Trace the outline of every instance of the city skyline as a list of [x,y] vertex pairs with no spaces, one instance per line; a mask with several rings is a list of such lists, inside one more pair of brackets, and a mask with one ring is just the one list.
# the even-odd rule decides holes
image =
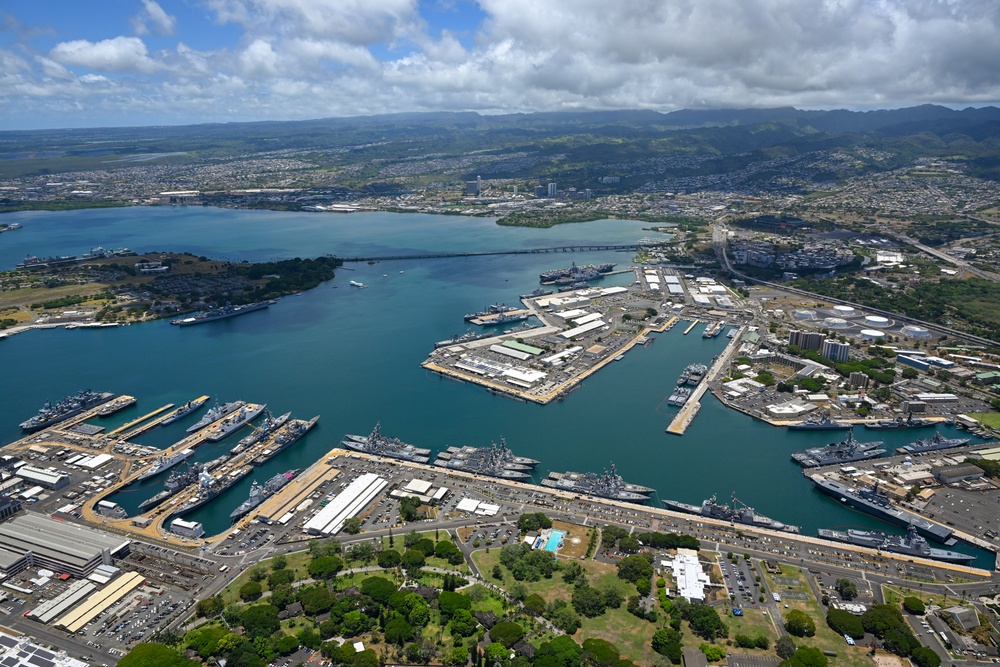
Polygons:
[[796,106],[802,108],[894,108],[930,102],[955,107],[995,105],[1000,101],[1000,9],[988,2],[822,1],[771,0],[609,4],[590,1],[541,5],[520,1],[384,0],[366,3],[350,0],[118,0],[94,6],[15,0],[1,9],[0,76],[5,129],[278,120],[438,110],[490,113],[633,108],[667,111],[683,108]]

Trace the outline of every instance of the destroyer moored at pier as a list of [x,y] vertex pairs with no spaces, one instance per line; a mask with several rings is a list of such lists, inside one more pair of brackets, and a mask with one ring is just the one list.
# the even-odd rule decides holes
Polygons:
[[827,413],[819,417],[811,417],[801,422],[790,424],[786,427],[790,430],[848,430],[853,429],[853,424],[845,422],[839,422],[832,419]]
[[266,417],[258,426],[254,428],[253,432],[240,440],[238,444],[231,449],[231,454],[237,454],[254,445],[275,432],[288,421],[291,416],[291,412],[287,412],[277,417],[273,417],[267,410],[264,410]]
[[187,465],[171,472],[164,484],[164,488],[162,491],[139,504],[138,508],[142,511],[147,511],[160,504],[165,501],[181,489],[196,482],[201,471],[209,468],[198,463],[191,465]]
[[156,460],[152,466],[138,477],[137,481],[148,479],[163,472],[189,458],[195,453],[193,449],[187,448],[168,455],[161,456]]
[[205,395],[184,404],[175,410],[160,422],[160,426],[166,426],[191,413],[199,409],[209,400],[209,396]]
[[255,479],[250,490],[248,499],[239,505],[230,515],[231,522],[236,522],[257,507],[267,499],[286,485],[298,474],[299,470],[291,470],[284,473],[278,473],[261,485]]
[[217,421],[240,409],[246,405],[245,401],[240,400],[219,405],[218,401],[200,420],[186,429],[186,433],[192,433]]
[[845,440],[820,447],[810,448],[794,453],[791,456],[794,461],[807,468],[846,463],[871,459],[879,457],[887,451],[879,447],[883,441],[860,442],[854,438],[852,431]]
[[731,505],[718,502],[715,494],[703,501],[701,505],[693,505],[671,500],[664,500],[663,503],[666,508],[672,510],[740,524],[766,528],[785,532],[796,533],[800,532],[797,526],[788,525],[757,513],[754,508],[742,502],[733,493],[731,497]]
[[543,486],[584,495],[589,495],[616,500],[644,503],[655,490],[648,487],[624,482],[623,478],[618,474],[615,466],[612,462],[610,469],[601,474],[572,472],[560,473],[550,472],[546,478],[541,481]]
[[923,428],[932,426],[936,423],[932,420],[912,417],[912,413],[908,413],[906,417],[901,416],[890,420],[880,420],[873,423],[866,423],[864,428],[875,429],[902,429]]
[[615,264],[611,263],[604,263],[593,265],[576,265],[574,261],[570,267],[562,268],[543,272],[538,278],[543,285],[558,284],[566,284],[597,279],[614,270]]
[[896,553],[955,563],[967,563],[975,560],[975,556],[970,555],[959,552],[931,547],[926,539],[917,533],[911,525],[906,536],[885,533],[878,531],[866,531],[849,529],[845,532],[826,529],[819,529],[818,534],[821,538]]
[[505,440],[501,437],[499,446],[494,443],[489,447],[450,447],[444,452],[439,453],[433,465],[492,477],[521,480],[530,478],[530,472],[539,462],[534,459],[517,456],[507,447]]
[[430,449],[418,448],[393,437],[388,437],[382,434],[380,428],[380,423],[377,423],[372,431],[368,436],[364,436],[347,434],[341,444],[350,449],[376,456],[381,456],[419,463],[428,463],[430,459]]
[[853,488],[823,475],[813,474],[808,477],[819,490],[831,496],[843,504],[888,522],[908,528],[912,525],[921,534],[942,544],[954,534],[952,529],[924,518],[912,512],[894,506],[889,498],[879,489],[877,484],[873,487]]
[[905,446],[896,449],[896,453],[902,455],[918,454],[928,452],[959,447],[968,443],[971,438],[947,438],[942,435],[940,431],[935,431],[934,436],[926,438],[921,438]]
[[20,424],[20,428],[28,433],[32,433],[70,418],[113,398],[114,394],[110,392],[96,392],[89,390],[82,390],[76,394],[66,397],[55,403],[46,402],[36,415]]
[[248,404],[239,408],[239,410],[227,416],[214,427],[213,427],[206,437],[206,441],[217,442],[227,437],[232,433],[242,428],[259,415],[266,407],[264,404]]

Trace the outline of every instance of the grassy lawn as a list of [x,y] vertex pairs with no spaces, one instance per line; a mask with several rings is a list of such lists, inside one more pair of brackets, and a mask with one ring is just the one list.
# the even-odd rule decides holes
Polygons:
[[[573,637],[578,643],[588,638],[600,638],[608,640],[618,646],[623,656],[628,657],[639,664],[648,665],[655,663],[660,656],[653,651],[650,644],[654,632],[659,626],[629,614],[624,604],[618,609],[609,611],[593,619],[581,617],[582,627]],[[601,589],[610,587],[620,591],[627,597],[637,595],[636,586],[617,577],[617,570],[615,566],[589,560],[579,561],[586,572],[591,586]],[[557,572],[551,579],[543,579],[537,582],[525,582],[529,591],[539,595],[548,602],[558,599],[571,600],[572,587],[564,582]],[[473,559],[482,572],[492,581],[504,587],[509,587],[515,580],[507,569],[501,566],[504,576],[502,583],[489,577],[494,565],[499,564],[500,549],[478,550],[472,554]],[[542,638],[533,638],[533,643],[541,643]]]
[[[100,283],[89,283],[80,285],[63,285],[51,288],[41,287],[6,291],[0,294],[0,308],[8,308],[13,306],[26,305],[59,299],[69,296],[98,294],[106,290],[108,286]],[[59,308],[55,310],[69,310],[86,305],[95,305],[99,302],[88,301],[71,307]]]
[[996,412],[991,412],[987,413],[971,413],[969,416],[990,428],[995,429],[1000,429],[1000,413]]
[[962,605],[963,601],[957,597],[943,597],[940,595],[935,595],[915,589],[906,588],[896,585],[883,585],[882,590],[884,598],[887,604],[892,604],[901,605],[904,597],[917,597],[926,604],[935,604],[943,607],[947,607],[957,605]]
[[[782,614],[794,609],[801,610],[814,620],[817,634],[813,637],[801,638],[793,637],[797,645],[816,647],[823,651],[833,651],[838,655],[832,662],[837,665],[848,665],[852,667],[872,667],[873,661],[866,656],[867,648],[861,646],[849,647],[843,637],[829,628],[826,622],[826,610],[815,597],[806,580],[806,574],[798,568],[782,564],[780,577],[799,580],[797,584],[790,587],[787,583],[777,583],[773,575],[765,572],[764,576],[771,591],[782,593],[789,590],[805,592],[807,600],[794,600],[783,597],[782,606],[787,605],[790,609],[781,608]],[[759,609],[754,612],[763,615]]]

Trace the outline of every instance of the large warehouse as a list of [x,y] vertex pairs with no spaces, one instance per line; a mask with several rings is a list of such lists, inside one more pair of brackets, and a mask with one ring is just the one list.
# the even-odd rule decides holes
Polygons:
[[47,516],[27,512],[0,524],[0,576],[7,577],[29,567],[44,567],[58,573],[67,573],[79,578],[85,578],[100,564],[110,565],[113,558],[121,558],[128,554],[130,541],[121,537],[100,532],[86,527],[55,520]]
[[374,473],[366,473],[359,476],[303,526],[304,531],[311,534],[326,535],[332,535],[340,531],[346,521],[357,514],[366,506],[387,486],[388,482]]

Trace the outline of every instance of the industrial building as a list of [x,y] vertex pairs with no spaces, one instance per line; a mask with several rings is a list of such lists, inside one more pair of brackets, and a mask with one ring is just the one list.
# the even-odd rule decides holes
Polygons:
[[23,636],[16,637],[0,630],[0,663],[5,667],[88,667],[87,663],[68,656],[65,652],[55,652],[37,644],[29,637]]
[[183,536],[197,538],[202,537],[205,533],[204,529],[201,523],[188,521],[178,517],[172,521],[170,526],[171,532]]
[[144,577],[141,573],[131,572],[120,577],[100,591],[92,594],[63,616],[56,623],[56,627],[64,629],[71,633],[76,633],[120,600],[144,583]]
[[57,471],[53,469],[43,469],[28,465],[24,465],[18,469],[17,474],[29,484],[34,485],[38,485],[51,490],[57,490],[68,486],[70,482],[70,478],[68,474]]
[[58,573],[67,573],[79,578],[85,578],[101,564],[112,565],[112,558],[122,558],[129,553],[130,541],[121,537],[105,533],[86,527],[55,520],[47,516],[27,512],[0,524],[0,576],[7,577],[29,567],[44,567]]
[[97,586],[92,582],[85,580],[77,580],[58,596],[44,602],[27,614],[27,618],[46,624],[65,614],[73,607],[97,590]]
[[417,498],[421,503],[425,504],[440,503],[449,492],[449,488],[444,486],[435,487],[431,482],[418,479],[411,479],[406,485],[391,491],[389,495],[395,498]]
[[328,504],[317,512],[303,527],[304,532],[311,534],[328,536],[335,534],[340,531],[347,520],[356,515],[373,500],[377,497],[388,484],[386,480],[373,473],[366,473],[359,476],[354,480]]

